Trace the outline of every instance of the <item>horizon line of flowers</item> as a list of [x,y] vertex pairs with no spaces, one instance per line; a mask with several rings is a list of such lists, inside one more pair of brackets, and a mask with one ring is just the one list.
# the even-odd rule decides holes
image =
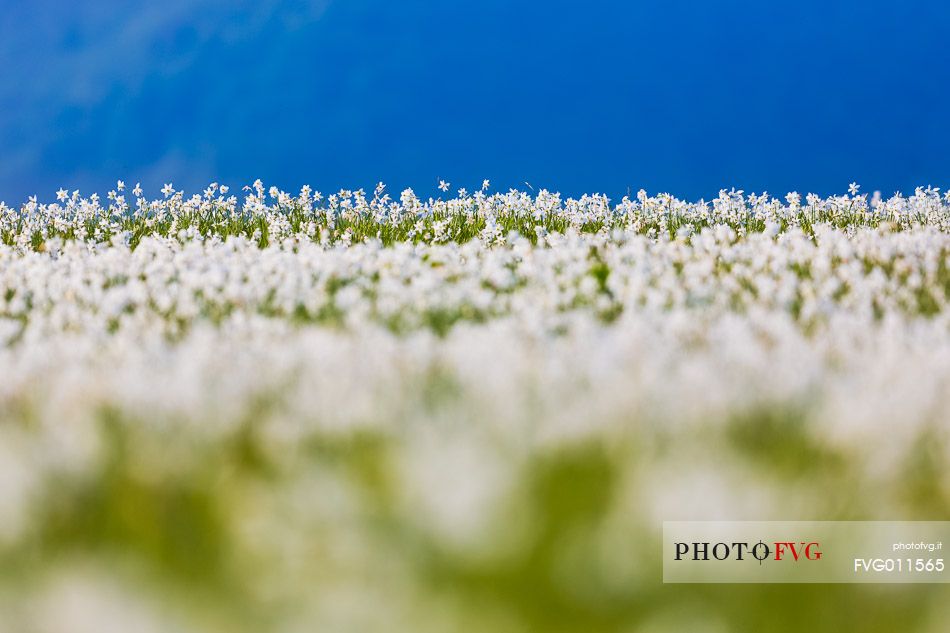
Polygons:
[[[302,185],[297,197],[275,186],[266,187],[258,178],[250,185],[244,185],[241,189],[245,194],[245,207],[249,201],[259,203],[268,198],[276,201],[279,206],[301,200],[318,203],[324,201],[331,203],[347,198],[365,199],[367,192],[365,188],[343,188],[326,196],[320,191],[314,191],[310,185]],[[619,203],[656,199],[695,205],[709,204],[721,200],[744,200],[753,205],[785,201],[788,206],[800,206],[803,196],[797,191],[789,191],[780,199],[766,190],[746,194],[745,189],[720,188],[717,197],[709,199],[701,197],[697,200],[681,199],[667,192],[659,191],[652,195],[642,188],[632,197],[629,193],[621,198]],[[537,200],[553,199],[567,202],[595,199],[609,201],[615,199],[602,192],[593,192],[563,198],[561,193],[544,187],[536,189],[526,182],[529,192],[515,187],[489,194],[491,183],[487,178],[479,189],[473,192],[464,187],[457,188],[455,198],[429,197],[425,202],[430,204],[460,200],[516,196],[520,198],[533,197]],[[847,193],[824,196],[811,192],[805,194],[804,199],[808,205],[844,200],[863,201],[871,207],[896,199],[941,198],[944,203],[950,204],[950,188],[940,196],[941,188],[930,185],[915,187],[913,194],[905,195],[903,191],[896,191],[886,199],[880,190],[873,191],[869,202],[867,193],[860,193],[861,185],[852,181],[847,188]],[[200,193],[186,195],[185,189],[177,190],[172,182],[168,182],[159,190],[164,200],[199,201],[217,197],[218,202],[233,190],[230,186],[212,182]],[[96,203],[102,199],[98,191],[83,197],[80,189],[68,190],[61,187],[56,193],[57,202],[66,204],[83,202]],[[106,199],[119,206],[127,200],[123,192],[128,189],[124,180],[118,180],[115,187],[107,192]],[[372,201],[381,203],[393,200],[386,192],[387,186],[381,180],[374,188]],[[138,181],[130,192],[136,200],[146,199],[142,184]],[[400,193],[400,201],[409,196],[421,202],[412,187],[407,187]],[[39,201],[38,195],[33,194],[20,207],[48,204]],[[449,193],[451,183],[440,180],[437,188],[444,193]],[[0,200],[0,209],[11,208],[5,201]],[[234,193],[225,200],[238,201]]]

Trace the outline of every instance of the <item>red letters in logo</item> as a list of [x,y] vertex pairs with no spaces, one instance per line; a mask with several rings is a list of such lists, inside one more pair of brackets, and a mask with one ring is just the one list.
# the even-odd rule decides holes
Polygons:
[[775,542],[775,561],[781,561],[786,554],[791,554],[794,561],[799,561],[801,556],[808,560],[817,560],[821,559],[820,543],[815,542]]

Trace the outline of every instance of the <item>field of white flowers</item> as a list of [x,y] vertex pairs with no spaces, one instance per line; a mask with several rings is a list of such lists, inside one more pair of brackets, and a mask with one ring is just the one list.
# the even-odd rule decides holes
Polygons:
[[950,519],[950,196],[931,188],[889,198],[860,194],[776,198],[723,191],[714,201],[693,203],[643,193],[615,204],[598,194],[569,200],[548,192],[459,192],[448,200],[347,190],[325,197],[305,187],[295,196],[257,183],[236,196],[220,185],[190,198],[168,184],[157,201],[121,184],[104,199],[60,190],[56,202],[0,207],[0,633],[404,631],[946,631],[950,596],[942,586],[662,586],[659,538],[662,521],[681,519]]

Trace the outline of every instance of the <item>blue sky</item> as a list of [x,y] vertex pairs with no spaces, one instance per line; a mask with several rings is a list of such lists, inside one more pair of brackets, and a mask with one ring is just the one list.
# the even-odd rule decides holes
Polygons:
[[887,193],[920,185],[950,186],[949,2],[693,2],[432,1],[318,0],[311,2],[237,1],[83,2],[0,0],[0,199],[18,203],[34,192],[49,200],[57,187],[104,191],[118,179],[142,183],[152,195],[167,180],[194,191],[213,180],[239,187],[257,178],[290,190],[307,183],[323,191],[385,183],[432,194],[439,177],[472,190],[488,177],[498,189],[530,183],[569,195],[598,191],[617,197],[640,188],[694,198],[714,196],[720,187],[780,193],[793,189],[824,194],[843,192],[851,180]]

